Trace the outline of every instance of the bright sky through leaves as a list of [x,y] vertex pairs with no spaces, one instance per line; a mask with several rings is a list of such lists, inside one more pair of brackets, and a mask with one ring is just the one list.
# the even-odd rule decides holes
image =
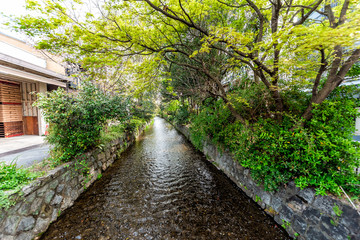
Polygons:
[[27,38],[22,34],[18,33],[6,26],[4,24],[9,21],[9,20],[10,19],[5,16],[13,15],[17,17],[18,17],[27,13],[27,12],[24,6],[25,6],[25,0],[10,0],[12,1],[6,0],[0,0],[1,4],[0,17],[0,32],[23,40]]

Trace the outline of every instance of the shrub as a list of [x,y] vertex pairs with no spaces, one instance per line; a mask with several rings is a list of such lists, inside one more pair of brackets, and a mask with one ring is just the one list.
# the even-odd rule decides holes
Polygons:
[[133,117],[135,117],[139,119],[144,119],[145,121],[149,121],[154,117],[154,113],[156,109],[156,105],[150,100],[138,100],[137,102],[133,101],[131,101],[130,106],[130,110],[129,114]]
[[175,117],[176,113],[178,110],[180,106],[180,102],[177,100],[173,100],[168,103],[167,104],[164,110],[167,114],[168,116],[168,120],[172,122],[176,121],[175,120]]
[[101,139],[103,143],[107,143],[112,141],[113,140],[121,138],[125,133],[125,125],[120,123],[116,123],[118,124],[111,125],[106,128],[106,130],[104,129],[105,130],[101,132]]
[[101,135],[100,133],[108,119],[123,119],[127,116],[126,107],[126,101],[118,96],[112,96],[101,91],[91,83],[85,83],[82,89],[77,93],[66,93],[62,88],[47,94],[39,94],[36,104],[39,108],[43,110],[44,117],[50,126],[47,141],[53,146],[51,158],[55,165],[72,159],[97,146],[100,142]]
[[171,101],[163,105],[162,106],[162,110],[160,113],[161,116],[172,122],[176,124],[185,125],[189,123],[190,119],[189,104],[187,100],[180,101],[178,100],[171,100]]
[[234,122],[222,100],[210,100],[205,103],[199,114],[192,117],[191,132],[191,140],[197,148],[201,148],[202,143],[208,136],[215,144],[227,147],[233,154],[235,158],[243,166],[249,168],[254,179],[263,184],[266,190],[275,190],[281,185],[294,180],[297,186],[302,188],[310,186],[315,187],[317,194],[325,194],[329,192],[340,194],[339,186],[356,195],[360,194],[360,176],[355,173],[354,169],[360,166],[359,157],[359,143],[352,140],[354,129],[354,119],[358,114],[356,108],[358,102],[353,98],[355,89],[341,87],[320,105],[314,107],[312,120],[306,126],[290,130],[296,123],[297,117],[285,115],[281,122],[269,118],[265,119],[259,117],[257,121],[251,125],[252,130],[238,122]]
[[[253,177],[263,183],[268,190],[276,190],[279,185],[294,179],[297,186],[303,188],[308,186],[312,186],[316,187],[317,194],[325,194],[328,192],[341,193],[339,186],[343,186],[347,190],[356,194],[360,193],[358,186],[360,178],[354,171],[355,167],[359,167],[359,154],[357,149],[358,143],[352,140],[352,133],[354,129],[353,118],[357,115],[353,101],[331,101],[327,100],[321,106],[317,106],[314,111],[314,116],[309,125],[304,128],[299,128],[293,131],[289,131],[291,120],[285,118],[281,125],[271,120],[263,120],[258,122],[254,134],[255,141],[249,149],[240,149],[234,153],[242,165],[251,169]],[[247,150],[249,154],[244,159],[242,151]]]
[[125,131],[130,134],[134,133],[139,131],[140,127],[144,125],[146,122],[145,120],[140,118],[134,117],[133,118],[126,122],[126,124]]
[[218,133],[222,132],[233,120],[230,112],[221,99],[217,101],[215,99],[209,98],[205,103],[199,114],[194,116],[191,120],[191,128],[190,126],[191,134],[191,139],[194,144],[197,148],[201,148],[201,142],[208,137],[215,143],[224,143],[223,135]]
[[185,101],[181,104],[180,104],[178,108],[174,117],[174,121],[178,124],[184,125],[188,123],[189,123],[190,119],[189,120],[190,114],[188,110],[189,107],[187,102]]

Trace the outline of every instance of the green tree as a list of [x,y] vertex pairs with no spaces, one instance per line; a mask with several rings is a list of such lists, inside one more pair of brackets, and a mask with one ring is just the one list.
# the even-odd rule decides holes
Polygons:
[[[359,39],[360,17],[359,4],[354,0],[339,0],[337,5],[328,0],[276,0],[272,1],[262,0],[217,0],[190,0],[186,1],[170,0],[165,3],[158,0],[105,1],[95,12],[88,12],[79,15],[74,9],[85,4],[78,0],[43,0],[41,5],[36,1],[32,0],[27,2],[30,9],[41,11],[43,18],[27,16],[18,20],[17,27],[30,35],[41,35],[43,40],[38,43],[38,47],[56,52],[66,52],[81,59],[84,64],[92,66],[102,63],[115,66],[124,61],[124,57],[131,57],[127,64],[136,80],[134,85],[142,89],[146,88],[155,90],[159,80],[156,76],[162,71],[161,66],[165,61],[187,69],[191,69],[204,76],[212,89],[226,104],[236,118],[246,125],[247,117],[235,110],[224,87],[224,75],[222,70],[212,66],[225,66],[227,74],[244,69],[253,75],[253,81],[264,86],[270,93],[269,103],[274,114],[268,115],[279,121],[289,109],[286,92],[295,88],[311,89],[311,96],[302,108],[301,118],[311,120],[314,104],[321,104],[335,88],[341,84],[350,68],[360,58],[360,48],[355,43]],[[224,55],[219,64],[214,64],[208,56],[213,53]],[[191,43],[197,39],[202,39],[198,47]],[[320,20],[312,19],[313,14],[318,14]]]
[[14,26],[30,35],[42,39],[36,44],[39,48],[49,50],[54,53],[65,53],[88,69],[103,67],[115,68],[129,78],[130,87],[126,89],[137,98],[132,110],[140,115],[144,113],[135,108],[143,103],[142,96],[158,90],[163,78],[173,80],[164,82],[170,104],[178,102],[177,107],[168,109],[178,115],[182,106],[187,106],[186,97],[193,94],[204,103],[193,123],[198,127],[194,139],[200,140],[208,136],[230,148],[244,166],[252,169],[252,174],[271,189],[292,179],[296,179],[298,185],[304,187],[309,185],[318,186],[320,194],[328,190],[339,192],[338,185],[350,184],[349,188],[358,193],[358,177],[353,170],[358,164],[358,150],[351,138],[353,117],[356,116],[354,101],[333,98],[332,94],[337,94],[336,90],[349,72],[360,57],[360,47],[357,43],[360,35],[360,6],[357,0],[339,0],[335,2],[328,0],[171,0],[131,0],[127,1],[109,0],[90,8],[94,11],[83,11],[85,3],[80,0],[28,0],[29,8],[41,13],[43,17],[33,17],[29,15],[18,20]]

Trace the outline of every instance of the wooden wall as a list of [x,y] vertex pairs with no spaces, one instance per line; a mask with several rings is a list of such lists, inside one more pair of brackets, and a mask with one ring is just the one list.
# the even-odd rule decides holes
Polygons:
[[23,135],[23,117],[20,88],[20,84],[0,79],[0,137],[8,137],[12,136]]
[[36,94],[33,94],[39,91],[38,90],[38,84],[36,83],[27,83],[23,82],[22,84],[21,82],[21,100],[22,104],[23,116],[32,116],[34,117],[38,115],[38,111],[37,107],[34,107],[33,105],[36,100]]

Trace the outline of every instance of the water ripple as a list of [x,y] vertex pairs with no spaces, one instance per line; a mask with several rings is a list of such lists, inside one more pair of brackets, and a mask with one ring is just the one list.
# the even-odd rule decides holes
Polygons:
[[204,160],[204,156],[200,154],[179,134],[168,124],[164,120],[156,118],[154,125],[131,147],[118,159],[110,169],[77,200],[74,206],[64,212],[57,222],[53,223],[41,239],[84,239],[88,240],[129,239],[270,239],[290,239],[285,232],[252,201],[231,184],[229,180],[213,166]]

